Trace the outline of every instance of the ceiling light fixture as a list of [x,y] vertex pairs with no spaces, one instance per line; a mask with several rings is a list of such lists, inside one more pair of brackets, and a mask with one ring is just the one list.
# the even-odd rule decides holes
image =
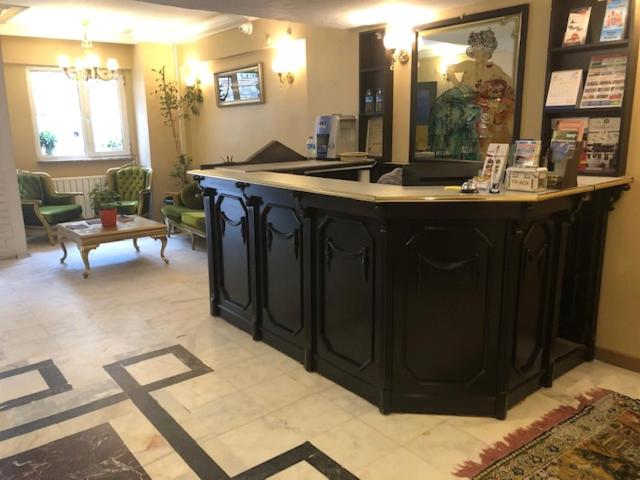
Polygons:
[[100,59],[94,52],[92,54],[93,44],[88,35],[88,29],[89,21],[82,21],[83,31],[83,38],[81,42],[81,46],[84,51],[84,56],[76,58],[73,67],[67,54],[59,57],[59,66],[70,79],[77,81],[100,80],[108,81],[117,77],[119,67],[117,59],[113,58],[107,59],[106,68],[100,66]]

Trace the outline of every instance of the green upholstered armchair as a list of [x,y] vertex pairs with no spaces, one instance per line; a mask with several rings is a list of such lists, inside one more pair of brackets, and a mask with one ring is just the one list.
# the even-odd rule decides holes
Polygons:
[[47,173],[18,170],[17,174],[24,221],[26,226],[44,228],[50,243],[54,244],[54,235],[53,226],[60,223],[76,220],[82,217],[82,207],[75,203],[75,197],[83,193],[56,193],[51,177]]
[[122,167],[112,168],[106,171],[107,181],[110,189],[118,193],[120,197],[118,204],[118,212],[122,214],[131,215],[147,215],[149,211],[150,205],[152,169],[147,167],[143,167],[138,165],[126,165]]
[[201,191],[197,182],[191,182],[184,187],[181,192],[165,192],[164,195],[173,197],[173,205],[165,205],[161,210],[168,228],[168,235],[173,230],[182,230],[191,233],[192,249],[195,249],[195,236],[206,237],[205,218],[204,204]]

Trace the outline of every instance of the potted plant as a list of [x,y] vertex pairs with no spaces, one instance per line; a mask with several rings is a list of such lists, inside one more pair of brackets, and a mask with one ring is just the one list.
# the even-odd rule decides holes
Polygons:
[[46,155],[52,155],[55,148],[57,141],[57,137],[51,132],[46,130],[39,133],[39,139],[40,145],[44,150]]
[[116,225],[117,221],[117,203],[119,199],[118,193],[113,191],[104,183],[93,188],[89,194],[91,206],[99,216],[103,227],[111,227]]
[[176,162],[168,174],[176,180],[182,188],[190,182],[187,172],[191,169],[192,159],[186,152],[180,134],[180,121],[187,121],[200,114],[200,107],[204,100],[200,79],[195,81],[194,85],[185,86],[184,93],[180,92],[177,82],[169,80],[165,73],[165,67],[151,70],[156,74],[156,87],[152,93],[158,98],[161,116],[165,125],[171,129],[176,153]]

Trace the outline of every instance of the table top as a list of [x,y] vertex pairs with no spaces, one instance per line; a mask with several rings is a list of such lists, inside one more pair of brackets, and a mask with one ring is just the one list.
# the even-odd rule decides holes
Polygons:
[[238,181],[250,184],[286,189],[302,192],[346,198],[361,201],[377,203],[452,202],[540,202],[560,197],[569,196],[632,183],[633,177],[612,177],[578,176],[578,187],[562,189],[553,189],[532,193],[506,190],[504,186],[500,194],[491,194],[487,192],[481,192],[477,194],[463,194],[453,190],[449,190],[442,186],[407,186],[391,185],[294,175],[274,172],[245,172],[226,169],[214,169],[212,170],[195,170],[188,172],[193,175],[224,180]]
[[[63,233],[65,237],[75,238],[85,240],[104,240],[114,238],[130,238],[134,236],[142,236],[146,234],[156,234],[161,231],[166,231],[166,225],[140,216],[127,216],[131,221],[122,221],[118,220],[117,225],[113,227],[103,227],[101,223],[92,224],[88,224],[86,220],[62,223],[58,225],[58,232]],[[77,225],[80,228],[72,228]]]

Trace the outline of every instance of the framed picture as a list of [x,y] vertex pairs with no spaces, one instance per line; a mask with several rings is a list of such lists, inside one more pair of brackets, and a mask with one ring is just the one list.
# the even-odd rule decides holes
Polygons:
[[519,137],[528,9],[527,4],[440,21],[417,28],[413,59],[411,131],[411,149],[414,161],[431,159],[483,161],[490,144],[511,143]]
[[218,107],[222,107],[264,103],[263,77],[262,70],[262,63],[256,64],[237,69],[223,72],[219,72],[214,75],[216,90],[218,94],[216,99]]

